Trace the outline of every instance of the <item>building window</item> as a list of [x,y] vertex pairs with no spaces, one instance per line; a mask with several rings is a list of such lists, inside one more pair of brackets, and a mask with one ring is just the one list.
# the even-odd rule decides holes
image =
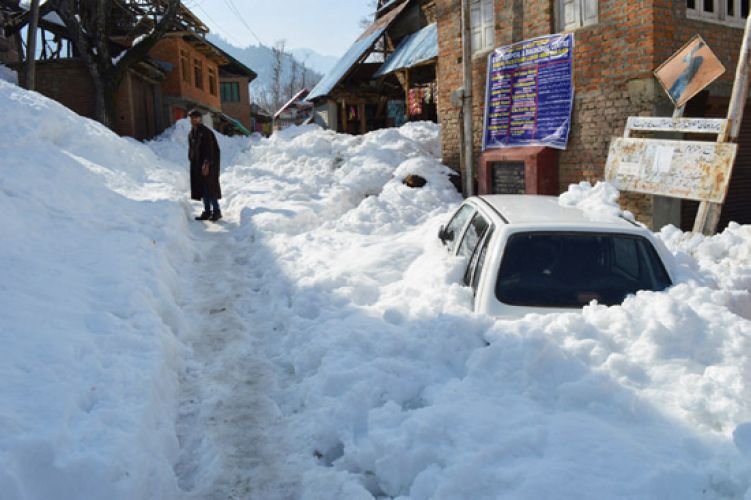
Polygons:
[[239,83],[235,82],[222,82],[220,87],[221,89],[221,102],[240,102]]
[[190,59],[187,51],[183,50],[180,50],[180,56],[182,77],[184,82],[191,83],[190,72]]
[[217,96],[217,83],[216,70],[213,68],[208,68],[209,91],[212,96]]
[[204,89],[203,74],[203,61],[196,59],[194,62],[194,70],[195,86],[200,89]]
[[740,27],[744,27],[746,18],[749,12],[749,0],[686,0],[687,18],[702,20]]
[[569,31],[588,26],[593,25],[598,23],[598,0],[558,0],[558,15],[557,26],[560,31]]
[[482,52],[494,49],[495,39],[494,0],[472,0],[471,5],[472,53]]

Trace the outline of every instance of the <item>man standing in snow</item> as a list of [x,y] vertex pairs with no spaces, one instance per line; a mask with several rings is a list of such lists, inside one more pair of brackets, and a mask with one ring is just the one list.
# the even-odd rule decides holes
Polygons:
[[191,198],[195,200],[203,200],[204,210],[200,216],[195,217],[196,220],[210,220],[215,222],[222,218],[218,201],[221,197],[221,190],[219,181],[220,165],[220,150],[214,133],[202,123],[202,113],[197,110],[192,110],[189,114],[192,127],[189,136],[189,154],[190,166]]

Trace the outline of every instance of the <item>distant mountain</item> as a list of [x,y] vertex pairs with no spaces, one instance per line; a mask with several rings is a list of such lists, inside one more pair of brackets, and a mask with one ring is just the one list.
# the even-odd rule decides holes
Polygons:
[[[275,111],[301,89],[306,87],[310,89],[323,77],[323,72],[318,68],[330,68],[333,64],[328,56],[322,56],[309,49],[295,49],[287,51],[284,58],[281,82],[282,94],[278,102],[273,102],[272,90],[274,57],[271,47],[251,45],[244,48],[236,47],[217,35],[209,34],[208,40],[250,68],[258,74],[258,78],[250,86],[253,101],[272,112]],[[295,82],[291,82],[294,76]]]
[[308,67],[315,71],[325,75],[331,70],[340,58],[335,56],[322,55],[311,49],[303,48],[298,49],[291,49],[290,52],[297,60],[305,62]]

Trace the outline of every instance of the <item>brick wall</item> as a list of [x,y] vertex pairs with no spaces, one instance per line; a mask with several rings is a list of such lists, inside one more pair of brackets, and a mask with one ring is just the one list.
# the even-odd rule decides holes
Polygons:
[[[68,59],[59,61],[38,61],[36,67],[36,91],[63,104],[78,114],[93,119],[95,115],[95,92],[91,77],[85,65],[80,61]],[[25,86],[25,75],[24,71],[19,71],[19,84]]]
[[[179,38],[173,37],[168,37],[159,41],[150,52],[151,57],[173,64],[173,68],[162,85],[162,92],[167,97],[180,97],[203,105],[214,110],[222,109],[218,89],[218,81],[219,69],[216,62],[197,50],[193,45]],[[180,50],[186,51],[189,56],[190,64],[189,69],[190,81],[184,81],[180,56]],[[202,63],[202,71],[203,77],[202,88],[197,88],[195,81],[193,64],[197,60]],[[209,68],[212,68],[217,76],[217,95],[212,95],[209,91]]]
[[[568,149],[559,153],[560,191],[565,190],[568,184],[585,180],[593,181],[602,178],[611,138],[622,135],[626,119],[630,115],[669,115],[673,107],[652,75],[652,71],[695,34],[700,33],[727,67],[727,74],[710,88],[712,95],[728,95],[733,76],[743,29],[686,19],[685,0],[645,0],[630,2],[618,0],[600,0],[598,24],[576,30],[574,60],[575,95]],[[459,168],[460,110],[451,104],[451,93],[462,86],[462,59],[460,17],[460,0],[437,0],[436,10],[439,27],[439,62],[438,67],[439,113],[443,136],[443,161],[454,168]],[[495,45],[499,46],[555,32],[553,0],[495,0],[496,35]],[[475,156],[479,155],[482,135],[487,57],[487,53],[473,55],[473,107]],[[624,195],[625,204],[644,222],[651,223],[652,207],[651,196]]]

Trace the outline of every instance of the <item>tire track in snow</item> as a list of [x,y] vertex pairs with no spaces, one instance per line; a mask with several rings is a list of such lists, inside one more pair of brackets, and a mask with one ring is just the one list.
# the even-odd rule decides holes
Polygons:
[[252,270],[252,259],[246,258],[254,251],[236,233],[238,228],[229,222],[221,225],[195,225],[194,237],[197,250],[191,276],[187,280],[192,289],[186,291],[187,300],[184,306],[188,319],[194,326],[193,338],[185,339],[190,351],[181,380],[181,401],[177,426],[181,447],[181,455],[175,468],[179,485],[187,500],[291,499],[299,497],[296,473],[288,461],[288,447],[282,416],[270,395],[276,386],[275,367],[265,357],[257,326],[248,321],[255,308],[253,301],[266,293],[260,281],[264,274]]

